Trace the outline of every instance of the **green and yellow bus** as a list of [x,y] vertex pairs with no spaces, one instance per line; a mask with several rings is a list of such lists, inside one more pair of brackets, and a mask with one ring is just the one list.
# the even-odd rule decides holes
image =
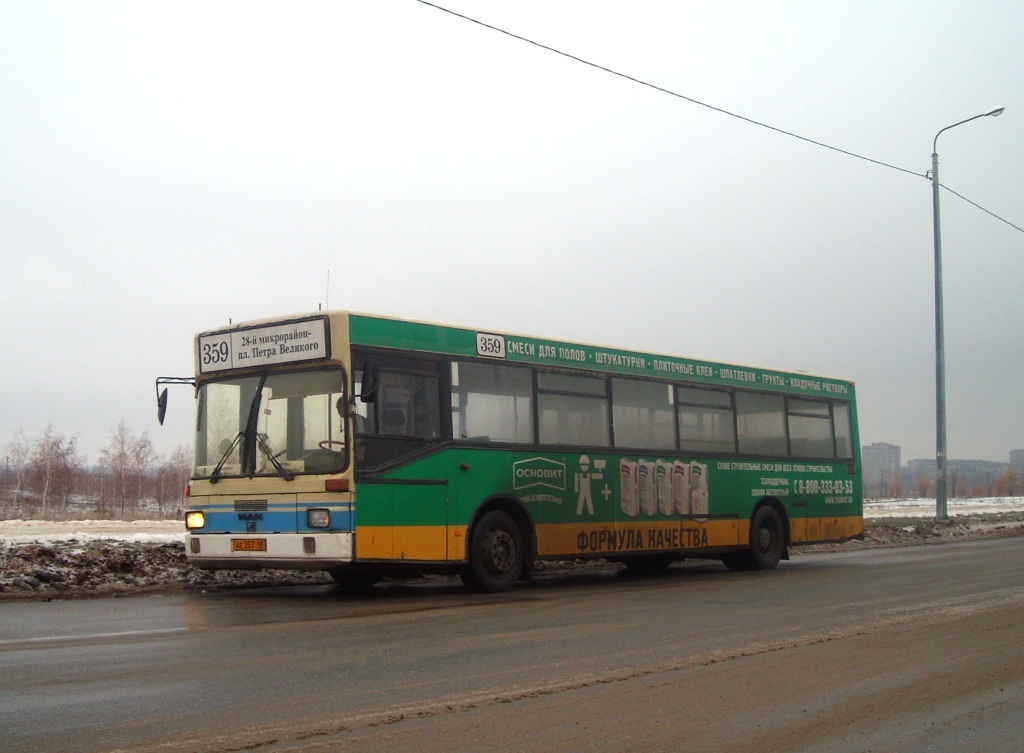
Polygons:
[[[250,322],[199,333],[195,340],[197,417],[186,543],[189,561],[202,568],[279,568],[329,571],[341,584],[357,585],[433,572],[456,572],[474,589],[498,592],[527,577],[538,560],[602,558],[649,570],[687,558],[719,559],[731,569],[772,569],[797,544],[843,541],[864,536],[854,384],[845,380],[340,311]],[[160,394],[158,384],[161,419],[166,408],[166,389]]]

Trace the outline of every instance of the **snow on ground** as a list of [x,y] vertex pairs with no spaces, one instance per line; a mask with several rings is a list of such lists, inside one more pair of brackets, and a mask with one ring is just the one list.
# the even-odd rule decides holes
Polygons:
[[[24,520],[0,520],[0,543],[9,545],[36,542],[43,543],[73,540],[82,542],[104,540],[113,540],[140,543],[167,543],[182,542],[185,534],[183,521],[172,520],[147,520],[127,521],[105,520],[52,521]],[[869,520],[892,518],[934,518],[936,504],[934,499],[902,499],[898,500],[872,500],[865,503],[864,516]],[[975,514],[1024,511],[1024,497],[1003,498],[953,499],[948,501],[947,508],[951,517]]]
[[[891,499],[865,501],[864,514],[865,519],[880,519],[896,517],[934,517],[936,510],[936,501],[932,499]],[[977,514],[989,514],[1003,512],[1014,512],[1024,510],[1024,497],[991,497],[987,498],[961,499],[947,499],[947,512],[950,517]]]
[[147,520],[130,521],[102,520],[51,521],[32,520],[0,520],[0,544],[47,543],[72,540],[83,542],[105,540],[112,540],[139,543],[166,543],[183,542],[185,533],[184,522],[175,520],[165,521]]

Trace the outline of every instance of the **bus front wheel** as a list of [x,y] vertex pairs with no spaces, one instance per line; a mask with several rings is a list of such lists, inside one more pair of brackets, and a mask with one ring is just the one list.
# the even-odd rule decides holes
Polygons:
[[470,543],[468,564],[461,574],[463,581],[471,588],[485,592],[496,592],[507,590],[519,579],[524,567],[525,555],[523,534],[515,520],[506,511],[492,510],[484,515],[473,529]]
[[786,544],[785,528],[782,518],[774,507],[766,504],[758,509],[751,520],[750,529],[750,542],[749,549],[722,557],[723,563],[731,570],[766,570],[775,568],[784,555]]

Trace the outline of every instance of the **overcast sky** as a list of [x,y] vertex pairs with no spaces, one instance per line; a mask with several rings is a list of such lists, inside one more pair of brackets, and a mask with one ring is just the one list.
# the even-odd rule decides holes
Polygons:
[[[156,425],[154,378],[191,374],[194,332],[252,318],[340,308],[851,378],[857,383],[862,441],[901,444],[904,459],[935,457],[933,246],[930,155],[937,130],[1000,105],[1007,111],[945,132],[939,141],[940,182],[1019,226],[1024,226],[1024,6],[1018,0],[817,2],[441,0],[445,7],[715,107],[907,170],[903,172],[821,148],[581,64],[411,0],[307,3],[0,1],[0,319],[4,326],[0,380],[0,450],[20,427],[32,439],[50,425],[72,436],[93,463],[119,420],[150,435],[161,454],[192,442],[190,390],[172,392],[169,422]],[[950,456],[1004,461],[1024,440],[1024,234],[945,191],[942,198]]]

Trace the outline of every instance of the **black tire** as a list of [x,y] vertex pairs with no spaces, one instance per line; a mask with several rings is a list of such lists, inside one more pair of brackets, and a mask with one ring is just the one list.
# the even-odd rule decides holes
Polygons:
[[771,505],[765,504],[755,512],[750,525],[750,542],[747,550],[726,555],[721,558],[726,567],[731,570],[767,570],[775,568],[783,557],[786,547],[785,525],[777,510]]
[[519,579],[523,571],[525,559],[524,539],[521,529],[510,515],[500,510],[492,510],[484,515],[474,527],[470,542],[468,566],[461,573],[462,581],[475,590],[491,593],[507,590]]

